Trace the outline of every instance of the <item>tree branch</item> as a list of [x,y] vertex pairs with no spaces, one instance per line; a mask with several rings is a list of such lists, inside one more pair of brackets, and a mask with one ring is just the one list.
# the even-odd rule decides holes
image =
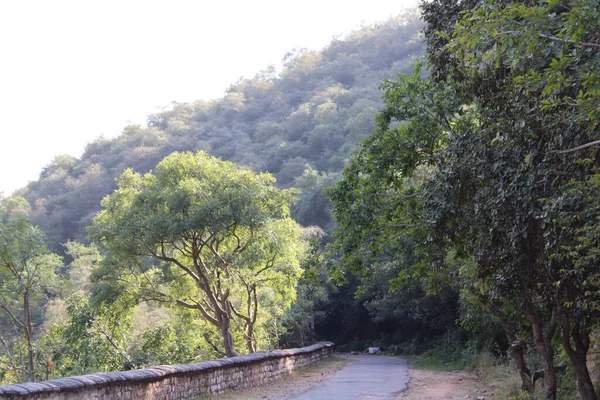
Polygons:
[[183,270],[188,274],[198,283],[202,282],[201,281],[197,274],[196,274],[190,269],[184,265],[178,260],[172,257],[168,257],[165,253],[163,247],[160,254],[153,250],[154,249],[149,249],[152,255],[156,258],[165,261],[170,262],[174,264]]
[[114,340],[112,336],[102,328],[103,327],[98,326],[98,330],[103,334],[111,345],[125,358],[127,362],[131,363],[131,357],[123,350],[120,347]]
[[230,301],[229,304],[229,305],[234,314],[240,318],[248,322],[250,321],[250,318],[242,314],[236,310],[236,309]]
[[258,311],[258,303],[256,286],[255,284],[253,287],[253,297],[254,301],[253,308],[252,322],[253,324],[256,323]]
[[224,357],[227,357],[227,354],[219,349],[210,339],[208,335],[208,333],[203,334],[204,338],[211,347],[220,355]]
[[192,309],[199,310],[206,319],[211,323],[216,326],[219,326],[218,320],[209,314],[204,307],[200,304],[196,302],[193,302],[196,304],[192,304],[180,299],[176,299],[175,302],[180,305],[184,307]]
[[12,354],[8,345],[6,341],[2,335],[0,335],[0,340],[2,343],[4,347],[9,360],[9,362],[8,362],[1,360],[0,361],[4,362],[5,364],[9,365],[13,368],[15,368],[15,363]]
[[265,267],[264,267],[255,273],[255,278],[263,272],[273,267],[274,265],[275,255],[274,257],[266,262]]
[[25,328],[24,324],[19,320],[16,317],[5,305],[4,303],[0,302],[0,308],[2,308],[16,325],[23,329]]
[[539,37],[554,41],[566,43],[573,44],[583,47],[587,47],[591,48],[600,49],[600,44],[589,42],[580,42],[568,39],[564,39],[560,38],[550,35],[539,33]]
[[597,145],[600,145],[600,140],[596,140],[570,149],[560,150],[556,150],[550,151],[551,155],[552,153],[559,154],[563,154],[573,152]]

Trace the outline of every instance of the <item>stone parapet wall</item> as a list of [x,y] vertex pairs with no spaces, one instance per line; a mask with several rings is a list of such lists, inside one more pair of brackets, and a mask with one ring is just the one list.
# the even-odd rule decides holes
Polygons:
[[330,356],[333,351],[333,343],[323,342],[311,346],[298,349],[279,350],[192,364],[174,365],[165,365],[144,369],[119,372],[98,373],[35,383],[29,383],[0,386],[0,399],[17,400],[73,400],[77,399],[102,400],[124,399],[131,400],[151,399],[160,400],[189,400],[235,388],[257,386],[290,373],[295,370],[315,363]]

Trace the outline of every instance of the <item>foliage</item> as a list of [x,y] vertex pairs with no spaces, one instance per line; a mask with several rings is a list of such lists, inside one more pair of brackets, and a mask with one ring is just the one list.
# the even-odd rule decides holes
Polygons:
[[336,240],[330,251],[340,256],[340,267],[359,276],[359,295],[375,322],[395,327],[388,331],[387,341],[410,344],[416,334],[422,339],[408,347],[410,352],[419,352],[423,344],[437,335],[456,330],[455,321],[458,309],[457,290],[452,283],[453,278],[440,268],[431,273],[431,262],[423,253],[422,244],[426,238],[426,226],[421,219],[423,186],[436,167],[435,153],[446,141],[449,134],[455,127],[465,123],[463,115],[468,114],[452,96],[452,89],[422,79],[422,66],[418,63],[411,76],[401,75],[396,82],[387,81],[383,84],[385,109],[377,116],[377,129],[369,138],[365,139],[344,170],[342,180],[327,194],[334,203],[333,212],[339,229],[333,234]]
[[3,382],[14,382],[35,381],[41,377],[38,364],[44,356],[35,347],[35,335],[40,324],[39,314],[42,304],[55,294],[59,288],[59,279],[55,272],[62,264],[60,257],[48,251],[45,245],[43,232],[29,223],[27,216],[29,205],[23,198],[14,197],[6,199],[0,198],[0,309],[3,319],[0,335],[3,350],[0,354],[0,368]]
[[[474,225],[497,227],[503,234],[488,238],[478,249],[479,278],[496,277],[492,285],[502,297],[519,297],[526,309],[537,348],[545,360],[546,389],[550,398],[556,396],[556,379],[553,364],[552,336],[556,325],[560,326],[563,345],[574,370],[580,395],[584,398],[596,398],[585,363],[589,342],[587,338],[597,316],[589,301],[600,288],[586,277],[591,271],[581,267],[577,258],[566,256],[567,243],[586,241],[579,230],[581,209],[577,201],[584,198],[598,162],[593,145],[598,133],[595,109],[598,103],[597,72],[597,38],[594,34],[598,27],[597,8],[588,2],[550,2],[532,5],[515,3],[506,7],[490,2],[464,14],[446,48],[456,54],[462,63],[457,69],[466,90],[478,85],[474,100],[481,108],[481,132],[484,138],[468,156],[484,181],[476,180],[473,204],[485,219],[471,218],[474,210],[470,207],[461,221]],[[594,201],[586,204],[590,209],[587,218],[595,221],[597,208]],[[541,334],[543,318],[547,321],[546,337]],[[461,149],[473,144],[468,138],[461,143]],[[461,181],[475,181],[464,174]],[[510,259],[501,266],[493,263]],[[504,209],[504,216],[493,212]],[[486,236],[482,228],[478,238]],[[490,164],[500,169],[487,168]]]
[[[416,11],[409,11],[384,23],[364,27],[341,38],[337,38],[321,51],[296,50],[289,53],[280,74],[271,66],[251,77],[241,79],[229,87],[222,99],[170,104],[162,111],[148,116],[148,127],[126,126],[120,136],[113,139],[100,138],[89,144],[81,157],[59,156],[46,167],[37,181],[33,182],[19,192],[32,204],[31,220],[48,234],[50,249],[62,254],[61,244],[71,240],[87,243],[86,228],[100,209],[100,200],[115,189],[115,179],[129,168],[143,174],[153,169],[160,160],[174,151],[204,151],[259,172],[269,172],[277,177],[279,187],[289,187],[308,167],[320,175],[331,177],[341,170],[360,139],[368,135],[373,127],[372,117],[382,105],[377,86],[384,78],[393,78],[400,72],[409,72],[415,57],[423,54],[423,44],[419,34],[422,24]],[[295,207],[293,216],[305,226],[314,225],[325,227],[331,222],[324,199],[308,188]]]
[[257,174],[201,153],[175,153],[167,157],[157,166],[155,174],[139,175],[128,169],[119,180],[119,188],[102,202],[105,209],[95,218],[92,233],[99,245],[108,255],[104,269],[96,275],[95,280],[128,282],[123,290],[136,291],[139,299],[161,302],[195,310],[198,315],[216,328],[221,336],[224,354],[231,356],[236,354],[231,324],[236,324],[250,352],[255,351],[260,327],[264,325],[268,315],[276,319],[282,310],[289,306],[294,297],[294,289],[300,272],[299,260],[303,252],[299,226],[289,217],[289,205],[294,192],[275,188],[271,174]]
[[[594,298],[600,292],[595,280],[597,237],[595,231],[598,209],[595,182],[598,166],[595,109],[598,103],[597,80],[597,10],[587,2],[518,3],[433,1],[423,4],[432,77],[421,81],[418,68],[412,77],[402,77],[393,85],[387,85],[384,110],[378,115],[379,127],[364,143],[343,172],[343,179],[331,193],[336,219],[341,228],[336,237],[344,268],[367,276],[412,252],[416,257],[398,271],[398,282],[405,284],[415,277],[433,292],[459,282],[465,305],[486,309],[501,323],[511,347],[520,348],[523,339],[531,337],[544,362],[545,389],[549,398],[555,398],[557,391],[554,343],[558,328],[582,398],[596,399],[584,359],[589,347],[588,335],[597,318]],[[528,370],[521,351],[519,366],[525,388],[530,388]],[[451,251],[459,262],[448,262]],[[414,250],[405,245],[414,241]],[[416,177],[421,183],[408,183]]]
[[129,330],[131,326],[131,313],[121,304],[113,304],[109,306],[91,307],[88,296],[81,292],[77,292],[69,297],[67,301],[67,309],[68,321],[63,325],[53,327],[53,340],[47,345],[51,350],[53,364],[56,369],[55,374],[59,376],[65,376],[89,373],[95,371],[111,371],[132,369],[134,365],[127,349]]
[[[327,275],[322,265],[324,261],[322,243],[326,232],[318,227],[304,228],[303,237],[309,244],[306,255],[302,262],[302,268],[303,272],[297,286],[297,296],[293,304],[286,312],[282,320],[282,324],[285,330],[279,339],[279,345],[285,348],[302,347],[313,343],[317,338],[317,327],[325,317],[323,309],[328,307],[331,295],[337,290],[331,277]],[[319,336],[324,337],[321,332]]]
[[[365,263],[380,258],[388,259],[393,258],[398,246],[409,249],[418,237],[422,236],[421,226],[417,225],[421,204],[419,197],[422,186],[435,163],[433,155],[445,141],[448,133],[456,123],[450,120],[461,113],[460,105],[443,86],[438,91],[436,82],[421,80],[422,66],[418,63],[410,77],[401,75],[398,81],[383,83],[385,108],[377,117],[378,128],[373,135],[362,142],[361,146],[344,170],[343,178],[328,195],[334,203],[334,215],[340,228],[336,234],[336,245],[343,255],[345,266],[356,272],[364,272]],[[410,264],[417,264],[414,259]]]

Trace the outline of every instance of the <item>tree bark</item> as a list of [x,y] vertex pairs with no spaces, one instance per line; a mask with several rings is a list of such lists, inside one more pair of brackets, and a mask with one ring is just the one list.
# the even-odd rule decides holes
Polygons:
[[581,332],[579,324],[576,322],[573,323],[568,316],[564,316],[562,326],[562,339],[563,345],[570,360],[573,367],[574,373],[579,394],[582,400],[598,400],[587,366],[586,358],[589,347],[589,337]]
[[253,330],[254,324],[250,322],[249,321],[246,325],[245,333],[247,348],[249,353],[254,353],[256,352],[254,340],[254,334]]
[[258,309],[257,288],[255,284],[249,288],[247,300],[247,309],[248,315],[246,319],[245,336],[246,336],[247,346],[249,353],[256,353],[256,341],[254,335],[254,326],[257,319]]
[[231,332],[230,327],[232,316],[232,311],[231,306],[225,295],[222,304],[222,311],[218,313],[218,319],[222,336],[225,353],[227,357],[234,357],[240,354],[235,350],[234,346],[233,339]]
[[515,363],[519,372],[522,384],[521,385],[521,390],[531,393],[533,390],[533,386],[531,378],[531,372],[526,363],[524,355],[524,344],[522,340],[517,340],[511,326],[505,321],[503,321],[503,326],[505,334],[511,346],[511,352]]
[[482,296],[475,294],[481,303],[485,305],[501,320],[504,332],[511,349],[512,356],[520,376],[521,380],[521,390],[531,393],[533,390],[533,382],[531,378],[531,371],[528,367],[524,355],[525,345],[522,340],[518,340],[510,323],[507,314],[500,309],[491,306],[487,300]]
[[552,320],[546,334],[544,334],[542,323],[536,311],[531,298],[531,294],[527,293],[525,297],[525,308],[533,333],[534,342],[538,351],[544,362],[544,382],[546,394],[546,399],[551,400],[556,400],[557,382],[556,373],[553,362],[553,350],[551,341],[556,329],[555,322],[555,310],[553,310]]
[[221,331],[225,353],[227,357],[234,357],[239,355],[234,348],[233,339],[229,328],[230,322],[228,319],[221,327]]
[[28,378],[31,382],[35,382],[34,359],[34,351],[32,341],[32,324],[30,304],[30,298],[29,289],[25,289],[24,296],[24,318],[25,316],[24,326],[25,336],[27,344],[27,349],[28,357],[27,362]]

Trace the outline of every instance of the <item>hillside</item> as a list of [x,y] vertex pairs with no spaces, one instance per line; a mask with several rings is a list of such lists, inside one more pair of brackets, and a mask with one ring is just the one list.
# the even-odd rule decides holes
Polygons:
[[424,46],[419,33],[423,26],[416,12],[412,11],[383,23],[364,27],[332,42],[320,51],[302,49],[289,52],[285,57],[283,70],[279,73],[271,66],[251,77],[242,79],[228,88],[222,99],[189,103],[174,103],[168,111],[150,115],[146,127],[135,125],[125,127],[121,135],[111,140],[101,138],[89,144],[80,158],[67,155],[58,156],[41,173],[38,179],[17,192],[28,200],[33,208],[30,217],[33,223],[46,231],[52,250],[62,252],[61,244],[71,240],[86,241],[86,228],[100,209],[100,200],[115,189],[114,180],[128,167],[142,173],[152,170],[161,159],[172,152],[205,150],[211,154],[258,171],[267,171],[275,175],[280,187],[296,186],[304,190],[301,199],[295,206],[294,215],[301,224],[327,226],[330,222],[329,207],[319,188],[334,182],[360,140],[373,132],[373,115],[382,107],[381,94],[378,87],[384,79],[394,79],[399,73],[411,71],[415,58],[424,54]]

